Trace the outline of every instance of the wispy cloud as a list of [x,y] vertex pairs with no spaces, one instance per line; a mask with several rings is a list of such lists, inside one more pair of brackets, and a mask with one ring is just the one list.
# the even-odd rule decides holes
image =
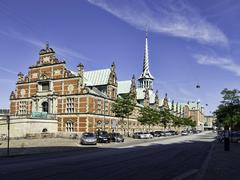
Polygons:
[[[22,41],[39,48],[43,48],[45,43],[41,41],[28,36],[24,35],[23,34],[10,29],[6,30],[0,30],[0,35],[8,36],[8,37],[16,39]],[[91,59],[85,56],[78,52],[68,48],[55,46],[52,46],[52,47],[56,52],[58,54],[62,56],[67,58],[70,57],[80,59],[86,61],[94,62]]]
[[88,2],[99,7],[103,9],[124,21],[141,30],[145,29],[146,25],[149,24],[149,31],[157,32],[161,33],[165,33],[169,35],[195,40],[201,43],[208,44],[215,44],[228,45],[228,39],[224,33],[216,26],[212,24],[205,19],[199,15],[198,11],[191,6],[184,0],[168,0],[170,1],[162,0],[155,1],[143,0],[120,0],[88,0]]
[[205,65],[209,65],[216,66],[231,72],[235,74],[236,76],[240,76],[240,65],[235,63],[233,59],[229,58],[226,58],[214,56],[199,54],[198,55],[194,55],[194,56],[196,59],[198,64]]
[[16,72],[11,69],[3,67],[0,67],[0,71],[2,71],[16,75],[18,73]]

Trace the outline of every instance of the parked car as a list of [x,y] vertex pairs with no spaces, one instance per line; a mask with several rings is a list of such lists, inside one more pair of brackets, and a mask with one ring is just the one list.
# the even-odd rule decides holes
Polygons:
[[132,137],[135,139],[140,139],[140,134],[141,136],[142,132],[135,132]]
[[198,133],[197,130],[193,130],[193,134],[197,134]]
[[143,138],[146,139],[152,139],[153,137],[153,135],[147,132],[143,133]]
[[110,137],[108,133],[109,132],[103,131],[97,131],[96,134],[97,138],[97,142],[102,143],[110,143]]
[[160,137],[161,136],[160,131],[156,131],[151,133],[154,137]]
[[165,131],[165,136],[171,136],[173,134],[169,131]]
[[170,135],[178,135],[178,132],[176,131],[170,130],[172,131],[168,131],[172,134]]
[[86,132],[87,133],[83,133],[80,139],[80,144],[91,144],[96,145],[97,143],[97,138],[95,134],[94,133],[90,133]]
[[150,132],[150,134],[154,137],[159,137],[159,134],[155,132]]
[[157,133],[159,138],[161,136],[166,136],[165,132],[163,131],[155,131],[156,135]]
[[188,134],[188,132],[184,130],[185,131],[181,131],[181,135],[183,136],[187,136]]
[[124,142],[124,137],[119,133],[109,133],[110,139],[111,141],[116,142]]
[[240,131],[232,131],[231,134],[231,142],[234,143],[239,143],[240,141]]

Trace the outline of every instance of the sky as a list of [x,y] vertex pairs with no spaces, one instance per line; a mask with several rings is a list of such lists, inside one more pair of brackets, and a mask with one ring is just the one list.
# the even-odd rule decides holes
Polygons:
[[[239,22],[240,16],[240,1],[235,0],[148,0],[50,0],[33,1],[29,0],[0,0],[0,108],[9,108],[9,94],[14,90],[18,72],[27,73],[29,66],[35,64],[38,59],[40,49],[44,48],[47,41],[56,52],[58,59],[67,61],[67,67],[76,72],[78,63],[83,63],[86,70],[109,68],[114,61],[116,65],[118,80],[129,80],[134,73],[138,78],[142,72],[146,26],[148,31],[150,71],[154,78],[154,89],[159,91],[159,96],[163,97],[167,92],[170,100],[177,102],[200,101],[205,108],[205,113],[209,114],[214,111],[221,101],[221,91],[225,88],[231,89],[235,88],[239,89],[240,71],[240,26]],[[198,83],[201,88],[195,88]]]

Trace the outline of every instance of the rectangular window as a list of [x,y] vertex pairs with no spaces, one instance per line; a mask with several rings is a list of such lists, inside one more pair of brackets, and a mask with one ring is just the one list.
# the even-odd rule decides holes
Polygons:
[[42,85],[42,91],[49,91],[50,90],[49,87],[49,82],[43,82]]
[[20,101],[19,104],[19,111],[18,112],[20,115],[27,114],[27,102],[25,101]]
[[100,114],[101,114],[101,101],[102,100],[98,99],[97,106],[97,113]]
[[67,113],[74,113],[74,98],[67,98],[66,107]]

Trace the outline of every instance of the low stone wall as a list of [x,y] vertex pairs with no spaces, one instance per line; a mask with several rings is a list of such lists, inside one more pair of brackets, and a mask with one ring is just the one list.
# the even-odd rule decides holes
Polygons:
[[[43,130],[43,129],[47,129],[47,133],[52,133],[56,134],[57,132],[57,120],[43,119],[21,118],[23,119],[16,118],[14,119],[11,118],[10,123],[10,138],[25,137],[28,135],[35,134],[42,134]],[[3,134],[7,134],[7,120],[5,119],[0,119],[0,135]]]

